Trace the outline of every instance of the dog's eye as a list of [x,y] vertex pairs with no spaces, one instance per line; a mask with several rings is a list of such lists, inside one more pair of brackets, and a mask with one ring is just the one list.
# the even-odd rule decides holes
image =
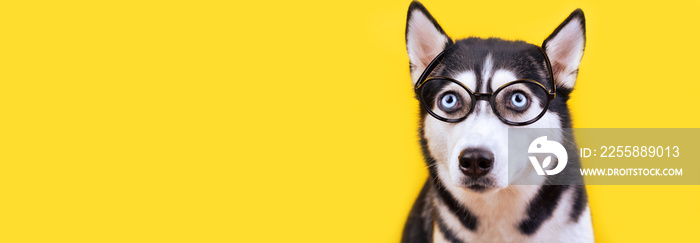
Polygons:
[[453,93],[446,93],[441,96],[439,104],[440,108],[441,109],[446,112],[452,112],[460,108],[461,104],[461,102],[458,96]]
[[517,109],[523,109],[527,107],[528,101],[527,97],[521,92],[515,92],[511,95],[510,100],[510,102],[513,107]]

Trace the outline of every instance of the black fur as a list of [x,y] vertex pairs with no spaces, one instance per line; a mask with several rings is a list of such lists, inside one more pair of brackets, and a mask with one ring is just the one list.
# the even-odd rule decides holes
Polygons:
[[527,235],[531,235],[537,231],[544,221],[550,218],[557,206],[563,193],[569,186],[561,185],[542,185],[540,188],[536,196],[531,200],[527,210],[528,212],[527,218],[522,221],[519,225],[519,228],[521,232]]
[[[481,70],[485,59],[490,54],[493,61],[493,70],[504,69],[513,71],[519,78],[536,80],[543,84],[545,87],[549,87],[551,81],[548,76],[544,56],[539,50],[537,46],[521,41],[509,41],[496,38],[483,39],[481,38],[469,38],[458,40],[445,51],[444,58],[442,62],[444,68],[434,71],[435,75],[454,76],[462,72],[470,70]],[[469,87],[475,92],[493,92],[490,86],[485,90],[479,90],[484,82],[490,83],[491,80],[483,80],[480,71],[475,72],[477,83],[477,87]]]
[[575,188],[573,203],[572,208],[570,215],[570,220],[573,222],[577,222],[583,213],[588,201],[587,194],[586,190],[584,185],[576,185]]
[[435,214],[435,221],[437,222],[438,228],[446,240],[452,243],[461,243],[461,240],[457,239],[454,232],[450,229],[448,227],[443,220],[437,211]]
[[426,211],[431,213],[431,206],[427,195],[430,187],[430,184],[427,180],[412,208],[402,234],[402,242],[408,243],[415,242],[430,242],[432,239],[432,217],[426,217]]
[[[476,217],[471,213],[469,209],[461,205],[453,196],[442,184],[439,179],[437,180],[433,180],[437,193],[441,200],[447,207],[460,221],[463,226],[468,229],[472,231],[476,231],[478,226],[478,222]],[[431,178],[437,178],[437,175],[431,172]]]

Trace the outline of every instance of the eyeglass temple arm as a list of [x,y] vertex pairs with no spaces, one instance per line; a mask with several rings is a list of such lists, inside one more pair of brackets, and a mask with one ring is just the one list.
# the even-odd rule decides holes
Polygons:
[[447,48],[446,49],[439,53],[428,65],[422,73],[416,82],[414,86],[414,90],[417,90],[418,88],[427,77],[437,65],[440,61]]
[[[429,64],[422,73],[416,82],[414,89],[417,90],[418,88],[431,72],[440,61],[443,55],[447,49],[445,49],[436,56]],[[551,88],[550,93],[553,97],[551,98],[556,98],[556,83],[554,75],[552,70],[551,63],[545,51],[542,47],[538,46],[538,48],[542,53],[545,59],[547,68],[551,79]]]
[[548,71],[551,78],[551,86],[550,95],[552,95],[552,99],[556,97],[556,82],[553,73],[550,60],[549,60],[548,56],[545,51],[542,47],[538,46],[538,49],[542,52],[545,59]]

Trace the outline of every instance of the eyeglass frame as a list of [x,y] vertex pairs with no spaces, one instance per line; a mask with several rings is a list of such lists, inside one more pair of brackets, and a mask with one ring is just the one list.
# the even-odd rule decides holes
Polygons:
[[[480,100],[484,100],[488,101],[494,113],[500,120],[506,124],[516,126],[522,126],[532,124],[544,116],[548,109],[550,103],[556,96],[556,85],[550,61],[542,47],[537,46],[544,56],[549,75],[551,80],[551,90],[547,90],[541,83],[531,79],[518,79],[502,85],[492,93],[474,93],[460,81],[446,76],[435,76],[428,78],[427,77],[439,63],[443,58],[447,48],[440,53],[430,62],[417,81],[414,87],[414,91],[418,97],[420,103],[429,114],[435,118],[444,122],[455,123],[465,120],[472,112],[476,104]],[[497,110],[495,104],[496,94],[506,87],[518,83],[530,83],[540,86],[547,94],[547,100],[543,110],[539,115],[525,122],[515,122],[504,119]],[[470,109],[465,115],[460,118],[453,119],[445,118],[435,113],[429,108],[424,99],[421,92],[424,84],[434,79],[440,80],[444,79],[460,86],[467,91],[473,101],[470,105]]]

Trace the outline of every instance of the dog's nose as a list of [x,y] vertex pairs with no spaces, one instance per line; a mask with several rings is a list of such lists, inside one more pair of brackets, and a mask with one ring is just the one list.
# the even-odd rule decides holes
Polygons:
[[474,179],[480,178],[489,172],[493,168],[494,157],[493,153],[487,150],[480,148],[469,148],[462,151],[459,156],[459,168],[462,172],[464,174]]

